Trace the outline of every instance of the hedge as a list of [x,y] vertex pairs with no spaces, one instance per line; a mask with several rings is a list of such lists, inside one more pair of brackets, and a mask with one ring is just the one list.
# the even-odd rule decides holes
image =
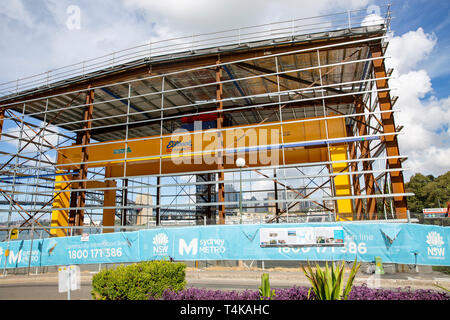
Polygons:
[[182,263],[177,263],[161,260],[163,261],[150,261],[142,262],[125,266],[121,265],[114,269],[104,269],[94,276],[92,280],[92,289],[91,293],[93,298],[99,300],[146,300],[150,298],[156,299],[160,298],[165,290],[170,290],[174,292],[184,289],[186,284],[185,277],[185,271],[186,265]]

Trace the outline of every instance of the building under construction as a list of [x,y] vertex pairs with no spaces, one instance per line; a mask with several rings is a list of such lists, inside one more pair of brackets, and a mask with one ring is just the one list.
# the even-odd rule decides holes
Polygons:
[[[386,6],[380,17],[367,23],[365,10],[286,21],[150,43],[0,85],[0,165],[1,221],[9,225],[15,220],[22,227],[41,224],[47,218],[54,227],[79,226],[98,221],[106,233],[130,226],[164,225],[176,220],[198,224],[220,224],[246,222],[250,213],[262,223],[309,221],[310,217],[320,217],[328,221],[341,221],[407,218],[407,206],[402,163],[406,158],[399,153],[394,103],[388,83],[391,72],[384,66],[391,13]],[[53,236],[67,236],[67,229],[59,228],[48,231]],[[236,158],[246,159],[243,168],[236,165]]]

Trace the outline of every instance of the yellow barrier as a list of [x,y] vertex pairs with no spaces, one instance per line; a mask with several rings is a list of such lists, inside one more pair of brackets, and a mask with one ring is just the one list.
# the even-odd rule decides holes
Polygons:
[[[63,190],[70,190],[69,181],[72,175],[59,175],[55,177],[55,191],[54,195],[53,208],[55,209],[70,208],[70,192],[60,192]],[[60,226],[68,226],[69,214],[68,209],[63,210],[53,210],[51,217],[51,227]],[[50,232],[52,236],[67,236],[67,229],[51,229]],[[57,174],[64,173],[65,171],[58,170],[60,171],[56,171]]]
[[[336,220],[339,221],[349,221],[353,220],[353,208],[351,199],[336,200],[337,209]],[[349,175],[338,175],[333,178],[335,192],[335,196],[351,196],[350,177]],[[347,160],[347,144],[338,145],[330,146],[330,155],[332,161],[342,161]],[[349,172],[348,167],[346,162],[340,162],[338,163],[332,163],[333,173],[344,173]]]

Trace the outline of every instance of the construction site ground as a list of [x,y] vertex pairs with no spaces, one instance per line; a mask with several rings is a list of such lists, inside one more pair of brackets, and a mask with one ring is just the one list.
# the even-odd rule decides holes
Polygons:
[[[257,290],[260,284],[262,273],[269,273],[271,288],[286,288],[294,286],[310,286],[301,268],[260,268],[212,266],[207,268],[187,267],[186,272],[187,287],[207,288],[213,290]],[[58,272],[36,273],[31,272],[30,274],[9,274],[0,278],[0,300],[62,300],[67,299],[67,293],[58,293]],[[371,287],[392,288],[430,289],[439,290],[435,284],[450,288],[450,275],[433,271],[425,273],[398,272],[390,274],[376,275],[359,272],[355,280],[355,285],[361,285],[365,284]],[[71,299],[82,300],[91,300],[92,277],[98,272],[85,270],[81,272],[81,289],[71,292]]]

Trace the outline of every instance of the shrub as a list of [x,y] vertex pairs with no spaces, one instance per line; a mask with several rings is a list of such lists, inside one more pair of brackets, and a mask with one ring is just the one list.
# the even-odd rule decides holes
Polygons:
[[92,280],[92,290],[91,294],[94,299],[107,300],[145,300],[150,297],[155,298],[160,298],[164,291],[168,289],[177,292],[185,287],[186,283],[185,278],[185,271],[186,265],[182,263],[175,263],[167,261],[148,261],[126,266],[121,265],[114,269],[104,269],[94,276]]

